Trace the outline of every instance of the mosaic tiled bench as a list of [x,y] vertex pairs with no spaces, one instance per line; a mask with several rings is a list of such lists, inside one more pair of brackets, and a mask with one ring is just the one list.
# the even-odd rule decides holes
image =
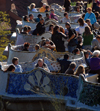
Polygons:
[[52,51],[48,49],[44,48],[39,49],[39,50],[34,52],[30,51],[23,51],[15,50],[14,47],[16,46],[11,46],[10,44],[8,45],[9,49],[8,47],[9,51],[8,61],[7,61],[9,65],[12,61],[13,57],[18,57],[19,58],[19,62],[29,62],[37,60],[38,58],[42,58],[46,57],[51,60],[54,61],[56,61],[57,58],[64,58],[62,57],[66,54],[69,54],[69,60],[72,60],[73,58],[73,61],[77,59],[77,62],[79,58],[80,60],[80,58],[84,61],[82,62],[86,62],[84,60],[84,53],[83,55],[82,51],[80,55],[75,55],[71,53],[67,52],[58,52]]
[[16,73],[4,72],[0,70],[0,95],[2,95],[2,98],[7,100],[10,101],[10,100],[15,101],[29,101],[34,100],[32,101],[40,100],[51,101],[49,100],[55,99],[60,101],[63,100],[66,104],[66,106],[68,106],[76,108],[84,108],[90,110],[99,111],[100,107],[100,93],[99,95],[100,89],[100,84],[89,82],[86,81],[84,76],[82,75],[79,76],[81,77],[74,76],[72,75],[56,74],[49,73],[40,68],[39,68],[30,72],[19,74],[21,73]]
[[[46,58],[42,58],[44,59],[44,63],[46,63],[50,71],[51,72],[55,72],[53,73],[57,72],[58,74],[61,69],[59,62],[55,61],[53,61],[45,57]],[[34,60],[36,61],[30,62],[24,62],[19,64],[22,66],[23,72],[32,71],[35,67],[34,68],[35,65],[38,61],[38,59]],[[77,66],[76,66],[77,68],[80,64],[84,64],[86,68],[86,64],[85,61],[81,58],[78,59],[72,60],[70,60],[75,62]]]
[[[50,31],[46,32],[40,36],[32,35],[21,34],[19,30],[20,29],[16,29],[16,35],[15,33],[16,36],[15,37],[13,36],[12,35],[10,39],[16,41],[15,45],[19,45],[22,44],[27,41],[27,42],[31,43],[36,43],[40,42],[42,37],[50,39],[48,38],[51,38],[51,33],[49,32]],[[34,41],[35,41],[36,42],[34,42]]]

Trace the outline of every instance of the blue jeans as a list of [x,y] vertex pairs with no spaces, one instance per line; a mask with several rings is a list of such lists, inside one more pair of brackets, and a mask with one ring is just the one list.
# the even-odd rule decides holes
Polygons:
[[68,46],[68,51],[72,53],[72,51],[78,46]]

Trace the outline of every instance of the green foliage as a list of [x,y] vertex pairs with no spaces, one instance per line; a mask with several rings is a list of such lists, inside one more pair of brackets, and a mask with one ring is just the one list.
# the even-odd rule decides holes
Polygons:
[[76,2],[71,2],[71,6],[76,6]]
[[10,33],[10,21],[8,13],[7,15],[6,12],[4,12],[0,11],[0,36],[4,36]]

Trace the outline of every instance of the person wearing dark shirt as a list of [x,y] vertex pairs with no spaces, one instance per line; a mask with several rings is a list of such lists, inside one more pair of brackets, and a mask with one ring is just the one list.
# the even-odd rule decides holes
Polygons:
[[77,38],[77,48],[80,50],[82,50],[83,42],[82,41],[82,37],[80,36],[78,37]]
[[54,31],[53,29],[53,33],[51,39],[54,43],[56,46],[57,53],[58,52],[65,52],[64,40],[63,42],[62,38],[63,38],[67,39],[66,35],[60,32],[60,30],[59,26],[55,26]]
[[61,69],[60,73],[61,71],[61,73],[65,73],[65,72],[68,68],[71,62],[72,61],[68,61],[69,57],[68,53],[67,55],[66,53],[64,56],[64,59],[58,59],[56,60],[60,63]]
[[46,39],[42,46],[46,48],[48,48],[52,50],[54,50],[56,47],[54,43],[48,39]]
[[75,37],[75,32],[74,31],[76,30],[71,29],[70,23],[67,22],[65,25],[68,31],[68,39],[69,37],[68,42],[68,51],[71,52],[77,47],[77,45]]
[[70,11],[70,7],[71,1],[69,0],[64,0],[64,3],[65,11],[68,12]]
[[29,50],[30,43],[26,42],[24,43],[24,47],[22,51],[29,51],[28,48]]
[[44,20],[43,17],[37,25],[36,28],[33,32],[33,33],[31,34],[36,35],[38,36],[43,34],[44,32],[45,34],[45,29]]
[[46,9],[45,12],[49,12],[50,11],[50,7],[48,6],[46,6],[45,9]]
[[74,74],[75,68],[76,68],[76,64],[77,63],[73,62],[69,65],[69,67],[66,71],[65,73],[68,74]]

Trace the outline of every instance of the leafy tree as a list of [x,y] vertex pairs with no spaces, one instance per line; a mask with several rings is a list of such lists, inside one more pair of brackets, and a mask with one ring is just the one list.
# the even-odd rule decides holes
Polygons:
[[10,22],[9,15],[5,12],[0,11],[0,36],[4,36],[10,33]]

